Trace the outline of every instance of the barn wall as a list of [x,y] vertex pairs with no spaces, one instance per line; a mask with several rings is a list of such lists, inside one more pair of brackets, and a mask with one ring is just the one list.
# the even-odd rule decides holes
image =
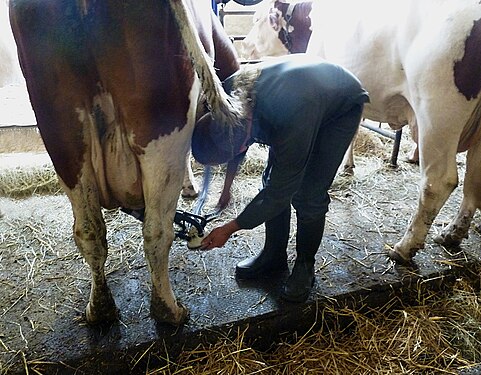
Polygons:
[[8,12],[8,0],[0,0],[0,87],[10,84],[17,84],[22,82],[22,76],[18,60],[16,47],[10,26]]

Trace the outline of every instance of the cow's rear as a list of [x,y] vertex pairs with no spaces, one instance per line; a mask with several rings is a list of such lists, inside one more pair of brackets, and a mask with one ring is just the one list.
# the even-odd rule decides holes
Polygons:
[[[107,257],[106,230],[101,208],[125,207],[131,209],[145,208],[143,231],[146,258],[152,278],[151,314],[159,320],[176,324],[183,322],[187,315],[186,309],[174,298],[168,275],[168,253],[174,237],[173,221],[184,172],[201,85],[193,69],[191,52],[185,48],[185,31],[179,32],[177,17],[167,1],[93,1],[57,0],[45,2],[30,0],[12,0],[10,6],[12,27],[19,50],[19,56],[42,137],[73,209],[75,241],[92,270],[92,287],[87,312],[87,320],[92,323],[115,319],[116,308],[105,279],[104,266]],[[208,52],[213,53],[214,47],[229,40],[214,18],[208,1],[188,0],[196,30]],[[236,67],[236,57],[230,44],[225,43],[223,53],[235,62],[225,67]],[[182,23],[192,31],[193,24],[186,18]],[[196,39],[190,42],[196,48],[203,48]],[[172,0],[177,6],[184,7],[184,1]]]

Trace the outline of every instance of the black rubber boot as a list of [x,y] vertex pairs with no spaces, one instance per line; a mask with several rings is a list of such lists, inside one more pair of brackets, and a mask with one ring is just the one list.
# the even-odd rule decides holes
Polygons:
[[289,238],[291,209],[289,207],[276,217],[270,220],[265,223],[265,244],[263,250],[256,256],[244,260],[238,263],[236,267],[236,276],[240,279],[256,279],[268,277],[274,274],[280,274],[288,270],[287,259],[287,253],[286,251]]
[[282,298],[290,302],[294,302],[298,303],[305,302],[308,298],[315,281],[315,274],[314,270],[315,256],[321,243],[324,230],[325,219],[307,223],[298,223],[296,243],[297,258],[291,274],[285,284],[281,294]]

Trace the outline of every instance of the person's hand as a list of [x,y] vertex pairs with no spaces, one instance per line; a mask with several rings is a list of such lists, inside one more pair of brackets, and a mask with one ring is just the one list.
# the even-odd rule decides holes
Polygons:
[[220,211],[223,211],[228,205],[231,199],[231,195],[230,191],[223,191],[216,206],[216,209]]
[[204,238],[201,243],[201,250],[210,250],[217,247],[222,247],[227,241],[234,232],[240,229],[236,221],[234,220],[224,225],[219,227],[212,230],[209,235]]

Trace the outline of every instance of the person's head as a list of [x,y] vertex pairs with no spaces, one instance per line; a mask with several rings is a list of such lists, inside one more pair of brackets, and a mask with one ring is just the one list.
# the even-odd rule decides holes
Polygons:
[[250,119],[245,119],[236,125],[232,126],[217,122],[209,112],[200,118],[195,125],[191,147],[194,158],[200,163],[206,165],[217,165],[226,163],[233,159],[238,155],[246,151],[247,147],[247,142],[250,137]]
[[210,112],[204,115],[196,122],[192,139],[191,147],[194,158],[200,163],[206,165],[217,165],[226,163],[247,150],[251,132],[251,125],[252,87],[259,73],[255,72],[248,72],[240,73],[238,72],[226,79],[223,83],[224,88],[227,94],[234,96],[243,104],[245,117],[240,120],[238,124],[232,125],[226,124],[214,117]]

